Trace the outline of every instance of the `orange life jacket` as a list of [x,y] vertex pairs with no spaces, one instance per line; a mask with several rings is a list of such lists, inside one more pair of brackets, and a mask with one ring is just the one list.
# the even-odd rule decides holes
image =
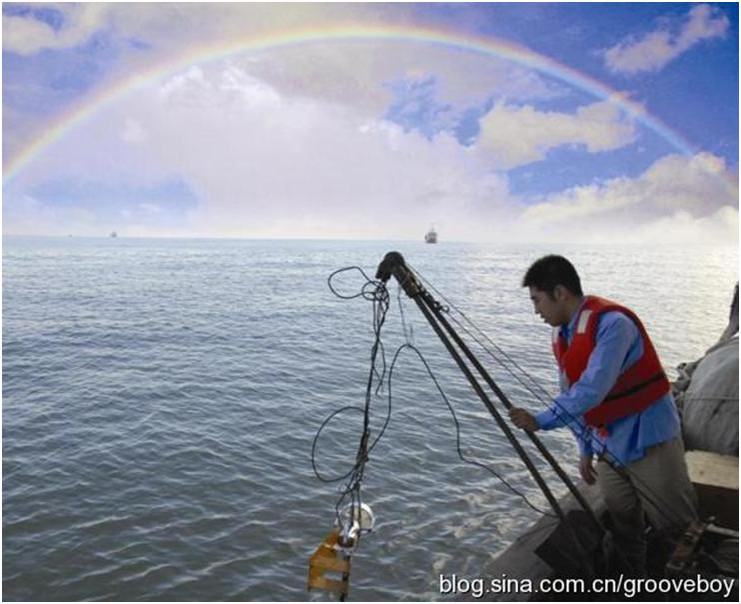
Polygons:
[[588,295],[575,322],[575,330],[570,345],[559,333],[559,329],[554,329],[553,350],[560,369],[565,373],[570,384],[577,382],[585,369],[596,344],[598,318],[606,312],[618,311],[629,317],[639,330],[643,343],[643,354],[635,363],[621,374],[605,399],[585,413],[584,418],[588,425],[604,429],[606,425],[615,420],[644,410],[670,391],[670,384],[664,372],[654,347],[643,325],[637,316],[629,309],[606,299]]

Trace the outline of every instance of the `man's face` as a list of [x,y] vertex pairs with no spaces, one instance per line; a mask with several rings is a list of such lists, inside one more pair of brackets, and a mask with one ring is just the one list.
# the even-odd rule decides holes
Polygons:
[[545,322],[554,327],[564,324],[565,307],[564,302],[559,295],[559,285],[553,293],[554,299],[547,292],[540,290],[533,286],[529,286],[530,296],[536,314],[540,316]]

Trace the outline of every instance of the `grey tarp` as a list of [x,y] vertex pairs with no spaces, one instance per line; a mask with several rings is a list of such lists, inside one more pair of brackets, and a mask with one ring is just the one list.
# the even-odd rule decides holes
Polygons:
[[739,446],[739,423],[738,408],[739,386],[739,341],[737,335],[715,345],[693,368],[691,379],[682,397],[683,434],[686,448],[710,451],[722,454],[738,456]]
[[686,449],[696,449],[738,456],[739,446],[739,425],[738,408],[739,386],[739,343],[738,339],[739,321],[739,287],[737,282],[730,310],[728,325],[717,343],[706,352],[705,356],[697,361],[678,366],[679,379],[672,385],[678,407],[682,413],[683,433]]

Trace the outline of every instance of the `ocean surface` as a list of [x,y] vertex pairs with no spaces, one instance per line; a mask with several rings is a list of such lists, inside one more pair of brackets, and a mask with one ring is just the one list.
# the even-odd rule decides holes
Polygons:
[[[311,468],[312,442],[323,419],[343,405],[363,405],[373,339],[371,302],[363,299],[341,300],[330,293],[326,278],[339,267],[360,266],[372,277],[384,253],[395,248],[457,308],[549,392],[556,387],[547,326],[536,317],[520,280],[529,263],[549,251],[568,255],[579,269],[585,290],[622,301],[643,317],[667,369],[700,356],[722,333],[738,272],[738,249],[493,246],[445,243],[105,239],[3,238],[2,583],[4,600],[325,600],[325,593],[306,594],[308,558],[331,528],[340,485],[319,482]],[[363,539],[353,560],[350,600],[438,599],[438,574],[477,577],[486,562],[539,515],[489,473],[457,459],[454,420],[420,360],[405,349],[393,370],[391,424],[366,465],[362,496],[376,514],[376,529]],[[459,417],[463,453],[494,468],[541,508],[545,500],[414,305],[393,284],[383,339],[388,364],[398,346],[411,340],[425,357]],[[351,467],[357,449],[362,415],[350,412],[334,418],[317,442],[317,466],[325,474],[342,474]],[[541,404],[483,350],[478,355],[513,402],[539,411]],[[569,433],[557,430],[542,437],[572,475],[576,473],[576,448]],[[371,428],[377,434],[388,408],[388,385],[373,399]],[[358,293],[365,282],[359,272],[345,272],[332,283],[346,295]],[[566,490],[545,474],[558,493]]]

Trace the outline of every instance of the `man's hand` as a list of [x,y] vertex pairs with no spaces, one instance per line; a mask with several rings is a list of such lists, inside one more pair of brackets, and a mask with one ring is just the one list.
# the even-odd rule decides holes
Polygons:
[[513,408],[509,410],[509,416],[514,425],[529,432],[533,432],[538,431],[539,427],[533,415],[526,410],[521,408]]
[[592,454],[588,456],[582,456],[580,459],[580,463],[579,468],[581,476],[586,483],[590,485],[594,484],[596,480],[597,473],[593,465],[593,461]]

